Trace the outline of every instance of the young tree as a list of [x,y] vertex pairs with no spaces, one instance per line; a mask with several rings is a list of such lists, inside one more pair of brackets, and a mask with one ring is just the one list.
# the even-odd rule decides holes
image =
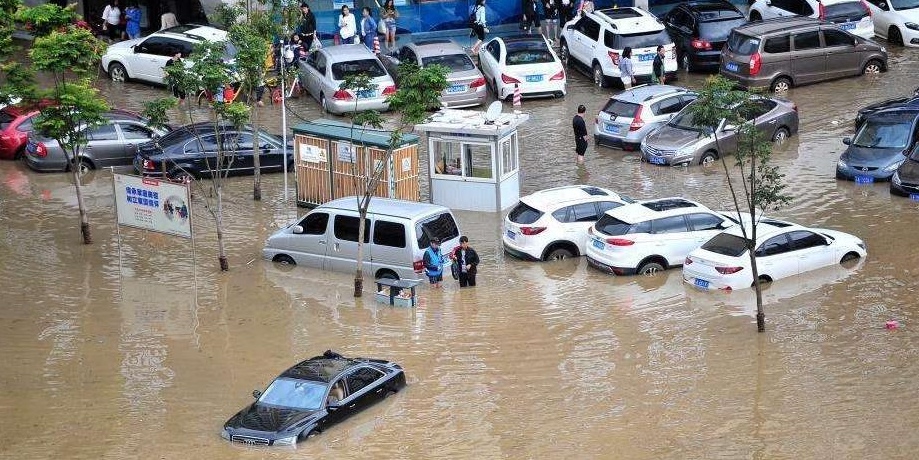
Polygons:
[[[354,282],[354,297],[361,297],[363,290],[363,259],[365,223],[367,211],[378,185],[392,157],[394,151],[402,145],[403,133],[412,131],[415,125],[425,120],[430,109],[440,106],[440,97],[448,85],[446,76],[449,72],[448,68],[438,65],[420,67],[413,63],[402,63],[399,68],[399,88],[387,98],[390,109],[399,115],[395,126],[391,133],[386,152],[379,161],[373,163],[368,151],[364,149],[365,161],[360,162],[365,166],[365,171],[357,171],[357,161],[353,157],[351,163],[353,185],[357,192],[356,198],[359,215],[357,261]],[[377,85],[365,73],[347,77],[341,87],[352,93],[357,108],[357,94],[362,91],[375,90]],[[358,125],[379,129],[383,126],[383,119],[380,113],[375,111],[358,112],[352,117],[351,128],[351,144],[354,145],[354,127]]]
[[[74,18],[69,10],[57,8],[61,16],[56,20],[52,17],[42,16],[47,24],[55,24],[55,27],[35,27],[35,31],[48,32],[36,37],[30,52],[31,62],[35,69],[50,74],[53,78],[53,87],[45,96],[54,104],[44,109],[34,124],[36,131],[57,141],[65,154],[73,180],[79,209],[81,233],[85,244],[92,244],[90,225],[81,187],[81,148],[87,144],[86,133],[93,127],[103,123],[103,113],[109,109],[106,102],[92,86],[91,76],[95,75],[103,44],[87,30],[70,25]],[[32,9],[20,10],[20,17],[37,17],[28,15]],[[51,5],[42,5],[41,12],[48,13]]]
[[[755,253],[758,224],[763,215],[788,203],[792,197],[784,193],[783,176],[771,162],[772,146],[767,137],[752,121],[763,96],[735,87],[734,83],[720,76],[713,76],[707,80],[696,102],[688,107],[695,124],[706,129],[705,135],[714,137],[738,219],[741,223],[740,228],[746,243],[751,264],[757,308],[757,328],[759,332],[765,332],[765,317],[762,300],[762,290]],[[725,153],[721,146],[720,137],[730,130],[734,131],[736,138],[733,167],[729,167]],[[742,217],[741,212],[749,212],[749,218]],[[738,177],[733,179],[732,172],[737,173]]]

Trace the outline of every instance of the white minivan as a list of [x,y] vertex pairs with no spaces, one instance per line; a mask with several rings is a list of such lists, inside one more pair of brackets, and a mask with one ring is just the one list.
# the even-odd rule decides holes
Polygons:
[[[459,245],[460,230],[449,208],[431,204],[374,197],[369,206],[365,226],[363,269],[365,273],[376,278],[419,279],[423,268],[422,257],[432,238],[440,238],[442,252],[447,255]],[[270,236],[263,251],[263,258],[279,263],[305,266],[332,271],[351,272],[356,268],[359,216],[356,197],[345,197],[325,203]]]

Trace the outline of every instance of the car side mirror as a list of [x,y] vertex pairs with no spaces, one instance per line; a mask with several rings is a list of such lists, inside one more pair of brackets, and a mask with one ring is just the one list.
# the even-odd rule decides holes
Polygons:
[[772,4],[771,0],[766,0],[765,3],[766,6],[770,6],[771,8]]
[[824,243],[827,247],[828,246],[832,244],[832,241],[828,238],[824,238]]
[[253,398],[258,399],[262,394],[262,392],[261,391],[256,389],[257,390],[253,390],[252,394]]
[[335,402],[337,403],[328,403],[327,406],[327,410],[331,412],[333,412],[339,409],[340,407],[339,403]]
[[846,145],[851,145],[852,143],[852,139],[848,137],[844,138],[843,137],[842,143]]
[[299,225],[295,225],[292,230],[292,233],[295,234],[302,234],[305,232],[304,231],[303,227]]

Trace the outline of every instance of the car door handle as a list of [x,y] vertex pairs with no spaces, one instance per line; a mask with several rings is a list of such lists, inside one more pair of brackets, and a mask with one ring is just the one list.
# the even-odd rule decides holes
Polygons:
[[322,245],[326,245],[327,243],[327,241],[323,240],[319,240],[318,243]]
[[354,404],[352,404],[347,407],[350,409],[351,409],[355,407],[356,407],[356,403]]
[[333,244],[333,248],[335,251],[339,251],[340,247],[340,245],[339,243],[335,243]]
[[380,388],[375,391],[377,393],[381,393],[383,390],[383,388]]
[[772,120],[767,123],[772,124],[776,124],[777,120],[773,120],[775,119]]

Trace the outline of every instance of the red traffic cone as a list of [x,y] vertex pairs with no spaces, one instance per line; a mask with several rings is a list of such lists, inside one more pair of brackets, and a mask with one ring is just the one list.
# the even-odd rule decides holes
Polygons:
[[517,107],[521,106],[521,103],[522,99],[519,84],[515,84],[513,99],[513,107]]
[[380,45],[378,36],[375,36],[373,40],[373,50],[374,54],[380,54]]

